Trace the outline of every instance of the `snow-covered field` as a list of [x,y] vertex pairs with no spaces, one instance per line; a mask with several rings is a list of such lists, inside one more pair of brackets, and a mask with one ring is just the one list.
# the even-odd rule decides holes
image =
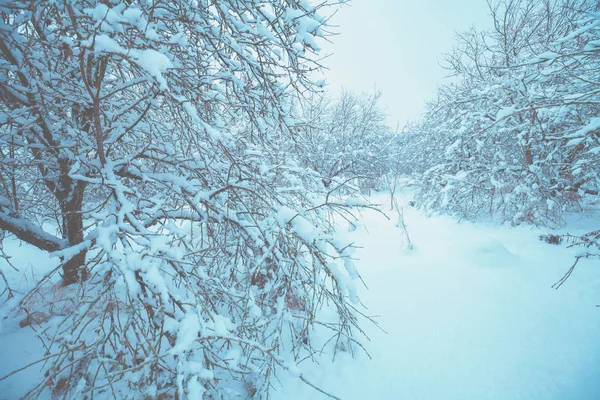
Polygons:
[[[459,223],[448,217],[426,217],[415,208],[404,207],[405,220],[415,250],[404,251],[394,212],[388,212],[391,221],[374,212],[365,213],[364,225],[351,234],[364,248],[356,252],[360,260],[357,265],[370,290],[362,290],[361,298],[370,315],[379,315],[378,321],[387,334],[373,326],[365,326],[371,340],[367,346],[373,359],[364,356],[356,360],[340,357],[334,363],[324,358],[319,365],[300,365],[302,372],[315,383],[342,399],[473,400],[535,400],[591,400],[600,399],[600,307],[600,261],[582,260],[572,276],[559,290],[551,289],[552,284],[561,278],[572,263],[577,250],[547,244],[538,240],[538,236],[548,231],[529,228],[492,227],[484,224]],[[292,378],[285,378],[275,397],[281,399],[327,398]],[[570,223],[562,232],[583,233],[592,229],[594,220],[584,218]],[[387,205],[385,195],[374,199]]]
[[[549,231],[525,227],[512,228],[460,222],[448,217],[425,217],[422,212],[407,206],[407,196],[401,195],[406,225],[414,248],[407,250],[394,212],[388,212],[389,220],[374,211],[363,212],[364,220],[348,236],[363,247],[356,252],[358,268],[369,288],[359,291],[368,315],[376,315],[382,330],[369,323],[364,327],[371,340],[365,343],[373,359],[363,354],[353,360],[344,352],[332,363],[330,358],[320,358],[320,364],[300,363],[299,368],[309,380],[342,399],[462,399],[524,399],[589,400],[600,399],[600,307],[600,260],[582,260],[570,279],[558,291],[550,287],[566,272],[578,250],[547,244],[538,240],[539,235]],[[0,310],[0,376],[43,356],[42,348],[35,340],[32,328],[19,328],[18,322],[6,317],[7,306]],[[25,287],[33,281],[32,274],[47,269],[47,255],[8,239],[5,243],[6,252],[14,256],[13,263],[28,273],[23,276],[13,273],[2,259],[1,266],[15,287]],[[281,374],[281,386],[276,384],[275,399],[317,399],[326,397],[293,377]],[[0,381],[0,399],[19,398],[35,371],[35,367]],[[585,217],[572,222],[559,232],[584,233],[597,226],[600,219]],[[385,205],[390,202],[384,194],[373,199]]]

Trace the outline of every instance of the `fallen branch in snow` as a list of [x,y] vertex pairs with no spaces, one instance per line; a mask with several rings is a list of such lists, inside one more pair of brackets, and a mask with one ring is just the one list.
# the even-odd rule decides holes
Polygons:
[[[600,229],[595,231],[592,231],[580,236],[576,236],[568,234],[559,236],[561,241],[564,239],[572,243],[567,247],[581,246],[588,248],[595,247],[600,249]],[[574,262],[561,279],[551,286],[556,289],[560,288],[571,275],[581,258],[600,258],[600,253],[587,252],[587,253],[576,256]]]
[[552,288],[557,289],[561,287],[571,275],[575,268],[581,258],[588,258],[589,254],[584,255],[586,256],[576,256],[575,261],[562,278],[558,281],[552,285]]
[[554,284],[553,283],[552,288],[556,289],[560,288],[571,275],[573,272],[576,266],[582,258],[600,258],[600,254],[592,253],[587,253],[583,255],[579,255],[575,257],[575,261],[569,269],[561,279]]
[[341,400],[341,398],[326,392],[317,386],[311,383],[310,381],[306,380],[303,375],[300,375],[299,378],[302,381],[306,384],[310,386],[316,390],[331,398],[338,400]]

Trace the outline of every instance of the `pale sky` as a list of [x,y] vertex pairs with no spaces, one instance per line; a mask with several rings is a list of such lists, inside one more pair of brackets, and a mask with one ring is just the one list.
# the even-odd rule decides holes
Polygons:
[[446,73],[440,66],[441,56],[452,48],[455,31],[462,31],[471,27],[486,28],[489,24],[487,0],[352,0],[349,5],[341,7],[330,23],[338,25],[339,35],[331,38],[334,44],[323,46],[324,53],[332,55],[323,63],[330,69],[325,72],[330,91],[336,93],[342,88],[373,93],[374,87],[383,92],[382,104],[390,115],[389,122],[394,128],[398,121],[402,126],[405,121],[417,119],[423,110],[424,102],[434,96],[436,87],[442,82]]

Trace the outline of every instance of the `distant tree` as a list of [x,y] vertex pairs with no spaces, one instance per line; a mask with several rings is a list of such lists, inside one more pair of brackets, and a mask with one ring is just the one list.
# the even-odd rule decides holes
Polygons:
[[324,95],[317,94],[301,107],[301,118],[305,125],[299,126],[295,144],[295,150],[302,164],[319,173],[325,187],[329,187],[333,181],[341,181],[358,180],[359,185],[366,188],[372,187],[375,181],[384,174],[389,166],[389,146],[395,132],[386,123],[387,115],[379,104],[380,94],[368,95],[343,91],[337,100]]
[[[289,348],[296,359],[312,353],[311,334],[316,323],[330,329],[340,347],[352,348],[357,318],[353,280],[357,278],[346,244],[337,240],[327,218],[330,212],[348,213],[350,204],[335,198],[337,186],[326,191],[317,176],[300,167],[287,149],[296,129],[291,111],[300,91],[315,90],[308,76],[319,67],[313,54],[318,51],[318,38],[326,34],[325,2],[314,8],[303,0],[249,1],[0,1],[0,229],[59,258],[61,264],[20,299],[20,307],[30,313],[49,305],[34,300],[59,290],[67,301],[50,316],[61,319],[44,328],[45,374],[26,397],[89,398],[98,395],[119,398],[216,398],[265,396],[277,368],[292,369],[282,356]],[[317,312],[325,301],[337,310],[338,321],[319,322]],[[57,272],[62,272],[62,289],[58,285]]]

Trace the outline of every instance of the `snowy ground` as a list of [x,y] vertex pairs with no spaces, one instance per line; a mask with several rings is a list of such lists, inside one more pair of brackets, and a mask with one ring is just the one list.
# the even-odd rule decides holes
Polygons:
[[[600,399],[600,307],[600,260],[582,260],[572,277],[558,290],[550,289],[572,263],[577,250],[541,243],[537,236],[548,231],[529,228],[492,227],[485,224],[459,223],[448,217],[426,217],[419,211],[406,206],[407,198],[401,196],[410,237],[415,247],[412,251],[405,251],[394,212],[389,212],[390,220],[375,212],[366,212],[359,228],[348,235],[364,247],[355,254],[361,259],[357,264],[370,290],[361,290],[361,297],[369,315],[379,315],[378,321],[387,334],[370,324],[365,329],[372,340],[366,344],[373,360],[363,355],[354,360],[343,354],[334,361],[323,357],[318,366],[302,362],[299,367],[308,379],[335,395],[345,399],[469,400],[493,399],[510,400],[522,399],[591,400]],[[5,307],[0,313],[0,376],[40,357],[41,349],[29,328],[20,328],[16,322],[4,318]],[[28,285],[37,264],[48,260],[42,252],[8,241],[6,244],[20,267],[29,271],[25,278],[10,274],[22,287]],[[291,376],[281,375],[282,384],[273,395],[275,399],[315,399],[327,398]],[[0,399],[18,398],[27,384],[28,371],[0,382]],[[560,232],[584,233],[599,225],[600,218],[583,218],[572,222]],[[374,200],[387,203],[384,195]]]
[[[371,315],[380,315],[379,322],[387,334],[372,326],[366,328],[372,342],[367,345],[373,360],[361,356],[357,361],[339,357],[334,363],[324,358],[320,366],[300,365],[305,375],[315,383],[342,399],[470,400],[600,399],[600,307],[600,260],[588,261],[579,265],[571,277],[558,291],[550,288],[572,264],[575,250],[539,242],[538,236],[546,231],[529,228],[492,227],[484,224],[459,223],[448,217],[426,218],[420,211],[405,206],[405,220],[415,249],[410,252],[403,251],[394,213],[390,212],[391,222],[374,212],[365,213],[365,226],[350,234],[365,247],[357,252],[359,269],[370,290],[362,290],[361,298]],[[326,397],[290,377],[286,377],[275,395],[276,399],[317,399]],[[560,232],[585,233],[599,222],[585,218],[571,223]],[[385,195],[376,199],[385,203]]]

